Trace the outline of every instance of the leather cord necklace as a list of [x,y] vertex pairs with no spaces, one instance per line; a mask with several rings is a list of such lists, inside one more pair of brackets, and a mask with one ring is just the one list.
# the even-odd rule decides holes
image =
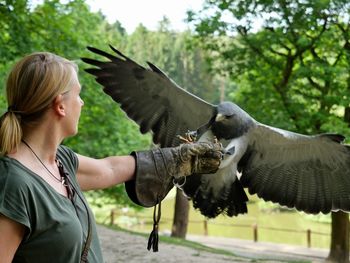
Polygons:
[[[65,178],[60,175],[60,178],[57,178],[48,168],[39,157],[27,142],[22,139],[21,141],[25,144],[37,159],[45,169],[55,180],[59,182],[63,185],[66,186]],[[57,159],[55,159],[56,164],[58,164],[57,161]]]
[[92,239],[92,227],[91,216],[88,208],[86,204],[85,203],[84,198],[81,197],[79,193],[75,188],[72,182],[71,182],[67,172],[66,172],[62,163],[58,159],[54,159],[58,167],[60,175],[60,178],[58,178],[50,171],[39,157],[30,146],[29,144],[22,139],[21,141],[25,144],[34,155],[37,159],[52,177],[66,187],[69,194],[69,197],[72,202],[76,210],[76,207],[73,200],[73,190],[78,196],[81,200],[85,208],[87,213],[88,227],[88,231],[86,240],[82,251],[80,263],[87,263],[89,259],[87,259]]

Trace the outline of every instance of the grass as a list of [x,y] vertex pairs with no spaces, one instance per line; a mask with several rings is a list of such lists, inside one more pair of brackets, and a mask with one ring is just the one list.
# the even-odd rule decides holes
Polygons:
[[[292,210],[268,213],[264,213],[259,210],[259,200],[254,199],[249,204],[249,214],[239,216],[232,218],[225,216],[220,216],[214,219],[207,220],[207,232],[209,236],[216,236],[249,240],[253,240],[253,225],[258,224],[258,232],[259,242],[267,242],[290,245],[307,246],[307,229],[312,230],[311,245],[314,248],[318,248],[329,249],[330,239],[330,224],[318,223],[322,220],[315,221],[311,221],[304,214],[298,213]],[[152,226],[153,209],[134,210],[131,208],[119,208],[114,205],[99,207],[94,209],[96,220],[101,223],[109,223],[111,210],[116,210],[115,223],[123,227],[136,231],[147,233]],[[171,232],[174,212],[174,199],[172,196],[162,202],[162,218],[160,224],[160,231],[167,234]],[[205,217],[191,207],[189,218],[188,230],[188,234],[193,235],[205,235],[204,223]]]
[[[173,237],[166,236],[162,235],[159,235],[159,242],[164,242],[164,243],[187,247],[194,249],[211,253],[220,254],[229,256],[233,256],[238,257],[235,254],[226,250],[212,248],[201,244],[196,242],[191,241],[184,239]],[[103,225],[111,229],[124,232],[125,232],[130,234],[142,236],[148,239],[149,235],[149,234],[137,232],[125,229],[115,225],[111,226],[112,225]]]
[[[227,250],[214,248],[206,246],[202,244],[195,242],[179,238],[161,235],[159,235],[159,242],[162,243],[172,244],[173,245],[187,247],[193,249],[198,251],[196,252],[205,252],[223,255],[231,257],[235,257],[234,261],[239,261],[239,257],[240,258],[245,261],[248,257],[239,256]],[[120,231],[130,234],[144,237],[148,240],[149,234],[137,232],[131,230],[125,229],[115,225],[112,226],[107,224],[101,224],[106,227],[113,230]],[[249,258],[251,262],[257,262],[272,261],[269,259],[265,259]],[[283,262],[304,263],[308,263],[311,261],[301,261],[295,260],[291,261],[285,260],[279,260],[279,262]],[[200,253],[197,254],[200,256]]]

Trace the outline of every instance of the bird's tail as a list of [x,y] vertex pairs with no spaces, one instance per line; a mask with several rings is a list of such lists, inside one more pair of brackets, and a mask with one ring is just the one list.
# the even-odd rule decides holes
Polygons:
[[187,178],[187,182],[183,187],[184,194],[189,197],[193,201],[193,205],[195,209],[200,209],[201,214],[209,218],[214,218],[220,214],[225,214],[231,217],[241,214],[247,213],[247,204],[248,198],[239,180],[237,179],[231,184],[229,186],[225,185],[220,194],[221,195],[216,195],[211,191],[205,191],[201,186],[201,175],[194,175]]

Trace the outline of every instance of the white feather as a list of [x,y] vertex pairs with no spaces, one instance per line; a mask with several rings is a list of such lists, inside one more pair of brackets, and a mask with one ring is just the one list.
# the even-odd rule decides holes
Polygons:
[[[220,195],[222,190],[232,185],[236,179],[238,174],[237,169],[237,165],[242,156],[245,152],[247,148],[248,144],[248,135],[234,139],[226,141],[227,140],[220,141],[223,145],[226,151],[234,147],[234,153],[231,155],[225,153],[224,158],[221,163],[218,170],[215,174],[206,174],[202,175],[201,180],[201,188],[204,193],[212,192],[214,199],[218,198]],[[207,130],[199,139],[198,142],[214,142],[214,136],[211,130]]]

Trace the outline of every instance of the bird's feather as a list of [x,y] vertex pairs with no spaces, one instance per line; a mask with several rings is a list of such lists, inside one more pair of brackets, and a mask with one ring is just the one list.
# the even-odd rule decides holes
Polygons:
[[192,198],[194,207],[199,209],[206,217],[215,217],[222,213],[232,216],[247,212],[247,197],[243,188],[248,188],[249,192],[269,201],[310,213],[327,213],[333,210],[350,211],[350,147],[342,144],[344,137],[336,134],[324,134],[312,136],[303,135],[264,125],[256,121],[234,103],[225,102],[215,106],[197,97],[181,88],[156,66],[148,62],[149,69],[144,68],[111,46],[116,55],[112,55],[98,49],[89,47],[90,51],[103,57],[105,61],[83,58],[86,63],[95,67],[85,70],[96,77],[96,81],[104,87],[104,91],[115,100],[132,120],[139,124],[141,133],[153,131],[153,141],[163,147],[179,145],[178,135],[182,135],[189,130],[197,130],[200,141],[213,140],[214,134],[226,148],[227,154],[216,174],[190,175],[183,187],[185,194]]
[[256,194],[260,197],[268,201],[276,202],[287,207],[294,207],[299,210],[311,213],[316,213],[320,212],[327,213],[333,210],[350,210],[350,156],[348,148],[341,144],[343,137],[335,134],[329,135],[325,134],[313,136],[302,135],[263,125],[258,125],[249,133],[250,139],[246,159],[240,163],[242,174],[241,180],[244,186],[248,188],[251,194]]
[[140,130],[143,134],[151,130],[153,133],[153,141],[163,147],[174,146],[180,143],[176,135],[183,135],[189,130],[195,130],[200,126],[206,123],[212,116],[215,110],[215,106],[184,90],[169,78],[162,71],[149,62],[150,69],[146,69],[130,59],[114,48],[111,47],[117,56],[109,54],[93,47],[87,48],[94,53],[102,56],[107,60],[103,61],[87,58],[82,58],[83,61],[96,67],[85,70],[96,77],[96,81],[104,87],[104,92],[109,95],[117,102],[130,118],[140,125]]

